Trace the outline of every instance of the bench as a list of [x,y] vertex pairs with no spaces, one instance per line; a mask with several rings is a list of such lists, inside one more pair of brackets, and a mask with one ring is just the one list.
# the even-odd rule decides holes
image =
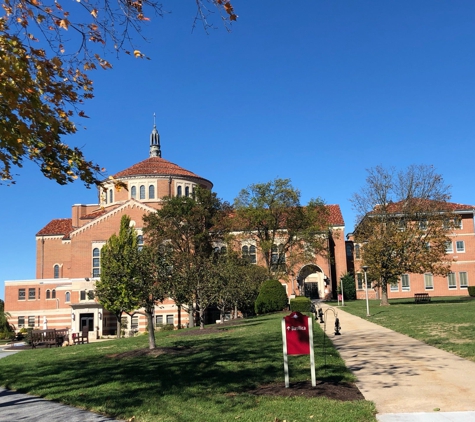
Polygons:
[[58,330],[54,329],[46,329],[44,330],[32,330],[29,338],[29,342],[32,348],[35,348],[39,345],[45,345],[50,347],[54,345],[58,347],[62,345],[64,341],[68,341],[68,336],[69,330],[67,329]]
[[429,303],[431,300],[431,298],[428,293],[415,293],[414,295],[415,303]]

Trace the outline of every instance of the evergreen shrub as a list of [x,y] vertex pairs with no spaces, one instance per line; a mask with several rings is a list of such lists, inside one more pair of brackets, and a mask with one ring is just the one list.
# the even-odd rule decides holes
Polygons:
[[263,314],[278,311],[282,311],[288,304],[288,300],[287,295],[285,289],[281,283],[277,280],[265,280],[262,285],[255,303],[255,310],[257,314]]
[[468,292],[471,297],[475,297],[475,286],[468,286]]
[[311,312],[311,299],[303,296],[299,296],[290,300],[290,311],[295,312],[299,312],[303,313],[306,312]]
[[[356,300],[356,290],[355,279],[352,273],[347,273],[343,275],[341,279],[343,283],[343,288],[344,300]],[[341,285],[339,282],[338,289],[338,293],[341,294]]]

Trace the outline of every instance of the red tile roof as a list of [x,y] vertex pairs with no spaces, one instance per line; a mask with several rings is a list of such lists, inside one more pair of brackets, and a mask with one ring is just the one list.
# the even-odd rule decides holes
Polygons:
[[51,221],[36,234],[36,236],[43,236],[62,235],[67,238],[72,231],[73,231],[72,220],[71,218],[66,218],[64,219],[55,219]]
[[201,177],[192,172],[185,169],[175,164],[160,157],[151,157],[115,174],[113,177],[118,178],[130,176],[162,175],[169,176],[182,176],[198,178],[210,183],[208,180]]
[[80,218],[81,220],[86,219],[94,219],[103,215],[115,208],[116,208],[115,206],[114,208],[102,209],[99,210],[89,214],[84,215],[81,217]]
[[329,212],[329,224],[333,226],[342,226],[345,224],[344,221],[341,211],[340,206],[336,204],[331,204],[333,205],[326,205],[327,208]]
[[[475,206],[449,202],[440,202],[440,210],[450,211],[454,211],[475,210]],[[407,204],[403,201],[398,201],[400,202],[390,203],[387,208],[387,211],[391,213],[399,213],[404,211],[404,205]],[[414,202],[415,205],[419,205],[423,207],[430,207],[430,209],[434,209],[434,203],[438,202],[431,200],[425,200],[415,199],[416,202]],[[378,213],[378,206],[376,206],[374,210],[370,213]]]

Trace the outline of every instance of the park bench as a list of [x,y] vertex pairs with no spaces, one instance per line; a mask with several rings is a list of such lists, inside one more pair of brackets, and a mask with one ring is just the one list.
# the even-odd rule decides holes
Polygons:
[[414,295],[415,303],[429,303],[431,300],[431,298],[428,293],[415,293]]
[[89,329],[86,325],[84,328],[83,326],[81,333],[77,333],[73,334],[73,342],[76,346],[76,344],[80,344],[89,343]]
[[32,330],[30,336],[29,341],[32,348],[35,348],[39,345],[45,345],[50,347],[54,345],[60,347],[63,343],[63,342],[68,340],[68,329],[59,330],[53,329],[46,329],[44,330]]

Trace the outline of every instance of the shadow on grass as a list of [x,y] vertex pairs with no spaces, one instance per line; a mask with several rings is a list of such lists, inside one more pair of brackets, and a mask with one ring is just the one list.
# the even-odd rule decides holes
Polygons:
[[[172,336],[161,339],[166,346],[183,347],[185,351],[181,354],[163,354],[156,357],[146,356],[119,359],[113,356],[117,352],[112,345],[105,343],[72,347],[66,349],[30,350],[21,352],[22,358],[2,367],[0,374],[0,383],[17,389],[22,392],[33,392],[54,400],[59,399],[64,403],[101,411],[116,417],[128,414],[134,414],[134,410],[148,404],[153,396],[153,401],[167,402],[175,396],[180,396],[180,400],[188,401],[198,399],[220,404],[224,395],[231,393],[244,393],[261,385],[283,380],[283,360],[280,327],[269,331],[259,331],[252,335],[230,336],[226,331],[204,336]],[[315,347],[319,380],[335,382],[340,381],[349,373],[326,337],[326,365],[322,366],[324,357],[319,351],[324,335],[316,334]],[[310,374],[308,356],[291,358],[289,363],[292,380],[306,380]],[[248,325],[261,325],[268,319],[278,320],[273,316],[261,318],[257,321],[249,321]],[[146,348],[145,339],[134,343]],[[125,341],[116,344],[134,344]]]

